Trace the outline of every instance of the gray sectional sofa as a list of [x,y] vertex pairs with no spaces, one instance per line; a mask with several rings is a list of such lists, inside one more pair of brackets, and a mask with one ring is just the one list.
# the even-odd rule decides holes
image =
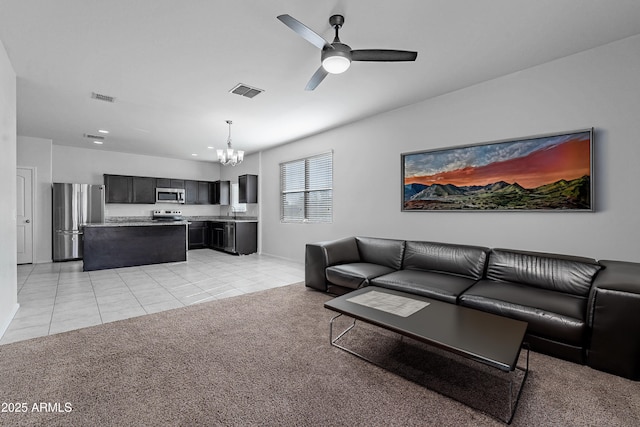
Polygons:
[[384,287],[452,303],[528,322],[526,340],[533,350],[582,364],[634,380],[640,380],[640,264],[620,261],[599,261],[583,257],[422,241],[411,241],[365,237],[350,237],[342,239],[305,245],[305,282],[308,287],[338,295],[369,285]]

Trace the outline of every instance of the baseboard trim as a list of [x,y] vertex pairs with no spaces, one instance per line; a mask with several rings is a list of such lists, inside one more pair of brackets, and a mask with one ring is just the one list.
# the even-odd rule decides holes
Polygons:
[[12,311],[8,317],[2,324],[0,328],[0,339],[3,337],[7,329],[8,329],[20,306],[19,303],[16,303]]

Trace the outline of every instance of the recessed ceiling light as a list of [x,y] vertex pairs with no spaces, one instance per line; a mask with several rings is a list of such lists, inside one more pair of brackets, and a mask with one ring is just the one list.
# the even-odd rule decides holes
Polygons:
[[103,143],[103,141],[95,140],[92,142],[95,144],[102,145]]
[[210,149],[214,149],[214,147],[213,146],[209,146],[206,148]]
[[198,154],[194,153],[190,155],[194,156],[198,156]]
[[109,131],[108,130],[100,129],[99,128],[98,132],[104,134],[109,134]]

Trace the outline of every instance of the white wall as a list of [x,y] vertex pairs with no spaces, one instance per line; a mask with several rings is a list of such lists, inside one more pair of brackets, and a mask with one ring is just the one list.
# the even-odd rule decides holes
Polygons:
[[220,167],[218,163],[210,162],[183,160],[99,150],[78,148],[61,145],[53,145],[53,176],[54,182],[74,182],[92,184],[103,184],[103,174],[112,174],[166,177],[180,179],[205,180],[213,181],[220,178]]
[[34,248],[34,263],[40,263],[52,261],[52,235],[51,231],[52,223],[51,202],[52,194],[51,190],[52,176],[52,140],[47,139],[17,136],[17,165],[23,167],[34,167],[36,172],[34,218],[34,240],[36,244]]
[[[640,119],[640,35],[545,64],[384,114],[262,153],[262,249],[264,253],[303,261],[305,243],[355,235],[452,242],[582,255],[602,259],[640,260],[640,201],[636,189],[640,176]],[[401,212],[401,153],[586,128],[595,126],[595,213],[577,212]],[[279,220],[279,162],[323,152],[334,149],[334,224],[281,224]]]
[[0,257],[0,338],[3,334],[18,309],[17,298],[17,264],[16,205],[17,201],[16,182],[16,136],[17,132],[16,117],[17,112],[16,103],[16,76],[3,45],[0,40],[0,152],[0,179],[4,184],[3,194],[5,201],[0,212]]

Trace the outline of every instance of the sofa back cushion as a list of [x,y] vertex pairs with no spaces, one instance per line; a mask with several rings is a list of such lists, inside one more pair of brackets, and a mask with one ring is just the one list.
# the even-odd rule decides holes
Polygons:
[[453,274],[478,280],[483,277],[489,249],[484,247],[439,243],[435,242],[417,241],[407,241],[406,243],[403,264],[403,269],[416,270],[423,270]]
[[363,237],[357,237],[356,239],[360,257],[360,262],[376,264],[386,266],[396,270],[401,269],[403,255],[405,244],[403,240]]
[[493,249],[490,254],[486,277],[491,280],[513,282],[524,284],[535,287],[582,296],[587,296],[595,276],[601,268],[596,260],[588,258],[545,253],[516,251],[504,249]]
[[338,264],[353,263],[360,262],[360,258],[356,240],[355,237],[348,237],[332,241],[322,243],[322,247],[324,248],[326,262],[327,266],[330,266]]

